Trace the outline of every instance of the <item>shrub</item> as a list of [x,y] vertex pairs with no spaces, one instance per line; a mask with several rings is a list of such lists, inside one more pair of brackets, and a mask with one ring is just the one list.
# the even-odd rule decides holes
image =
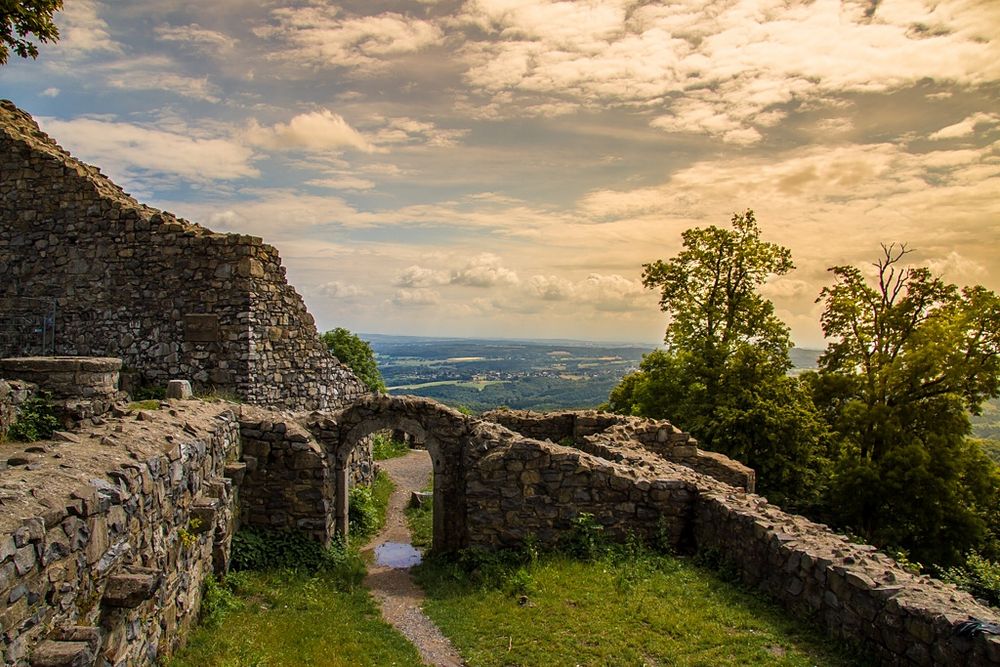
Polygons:
[[61,426],[54,413],[51,405],[45,396],[36,396],[27,400],[20,406],[17,419],[11,426],[7,435],[11,439],[23,442],[32,442],[37,440],[50,438],[55,430]]
[[326,549],[317,541],[303,532],[287,530],[280,531],[256,528],[245,528],[237,532],[233,537],[231,553],[231,566],[234,571],[251,570],[259,571],[289,569],[310,572],[324,571],[331,574],[345,589],[359,585],[365,574],[365,565],[356,550],[349,548],[339,537]]
[[409,451],[409,447],[404,443],[394,439],[386,433],[377,433],[372,436],[372,452],[374,460],[385,460],[403,456]]
[[951,583],[995,607],[1000,607],[1000,563],[989,560],[974,552],[970,552],[964,565],[951,567],[941,571],[940,576],[946,582]]
[[356,486],[350,490],[349,501],[349,510],[348,514],[350,534],[360,537],[370,535],[377,529],[379,521],[378,513],[373,492],[370,487]]
[[214,628],[219,626],[224,617],[230,612],[238,609],[243,605],[234,592],[228,576],[218,580],[213,576],[209,576],[205,579],[200,614],[200,622],[205,626]]
[[587,561],[595,560],[607,551],[608,543],[603,531],[604,527],[596,521],[593,514],[587,513],[580,513],[573,521],[573,528],[562,544],[562,548],[567,554],[579,559]]

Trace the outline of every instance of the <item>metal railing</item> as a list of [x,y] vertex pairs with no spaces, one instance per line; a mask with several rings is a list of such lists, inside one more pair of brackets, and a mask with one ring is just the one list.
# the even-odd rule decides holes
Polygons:
[[35,356],[49,356],[55,354],[56,303],[54,299],[23,297],[0,297],[0,357]]

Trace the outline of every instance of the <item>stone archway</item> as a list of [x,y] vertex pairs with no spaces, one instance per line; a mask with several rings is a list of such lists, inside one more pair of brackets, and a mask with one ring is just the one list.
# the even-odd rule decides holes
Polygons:
[[388,429],[400,429],[422,439],[431,458],[433,470],[433,549],[442,552],[456,551],[468,545],[468,534],[466,523],[466,492],[464,475],[463,452],[469,441],[470,421],[468,417],[433,400],[409,396],[372,395],[361,399],[335,416],[338,436],[336,442],[327,442],[327,454],[335,474],[335,527],[342,535],[348,532],[348,463],[353,450],[363,438],[377,431]]

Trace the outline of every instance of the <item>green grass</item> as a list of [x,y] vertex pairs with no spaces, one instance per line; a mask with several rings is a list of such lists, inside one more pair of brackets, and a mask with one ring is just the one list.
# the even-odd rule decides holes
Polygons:
[[[230,573],[222,585],[206,585],[206,602],[202,609],[202,624],[193,631],[186,646],[168,664],[172,667],[277,667],[305,665],[332,667],[360,665],[421,665],[418,652],[403,636],[385,622],[370,595],[360,585],[364,566],[356,546],[351,546],[339,559],[314,573],[298,569],[252,570]],[[379,472],[367,495],[370,535],[385,523],[388,500],[395,486],[385,472]],[[362,545],[367,535],[352,531],[352,545]],[[270,555],[271,562],[275,562],[277,555]]]
[[429,596],[424,609],[450,639],[471,666],[504,665],[719,665],[843,666],[860,664],[856,657],[839,651],[835,643],[776,607],[734,585],[720,580],[716,574],[685,559],[647,554],[585,562],[555,553],[523,566],[511,568],[498,580],[488,567],[471,570],[430,558],[416,569],[417,579]]
[[[419,507],[413,507],[409,506],[404,510],[411,533],[411,544],[418,549],[428,550],[432,547],[433,528],[432,517],[433,519],[432,502]],[[433,474],[423,490],[429,492],[433,490]]]
[[136,401],[129,403],[128,408],[131,410],[157,410],[161,409],[160,399],[149,399],[147,400]]
[[381,619],[380,613],[367,591],[359,588],[344,591],[337,577],[321,572],[315,575],[289,570],[238,573],[235,589],[238,608],[229,612],[215,628],[200,627],[193,632],[186,647],[167,663],[172,667],[296,667],[302,665],[322,667],[352,667],[358,665],[421,665],[417,651],[403,636]]
[[406,455],[410,450],[406,443],[395,440],[387,433],[377,433],[372,436],[372,455],[375,460],[386,460]]

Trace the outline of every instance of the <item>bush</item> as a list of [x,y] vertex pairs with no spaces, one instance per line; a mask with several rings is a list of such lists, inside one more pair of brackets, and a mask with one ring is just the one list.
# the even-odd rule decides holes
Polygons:
[[239,577],[238,572],[218,580],[213,576],[209,576],[205,579],[200,614],[200,623],[205,626],[214,628],[219,626],[226,615],[230,612],[238,609],[243,605],[234,592],[230,578]]
[[977,552],[969,552],[965,565],[952,567],[941,571],[940,576],[944,581],[953,584],[992,606],[1000,608],[1000,564],[982,557]]
[[256,528],[245,528],[237,532],[233,537],[231,553],[231,566],[234,571],[249,570],[259,571],[289,569],[310,572],[324,571],[333,574],[346,589],[360,584],[364,576],[365,565],[356,550],[348,548],[342,539],[337,539],[328,547],[324,547],[317,541],[303,532],[286,530],[281,531]]
[[377,433],[372,436],[372,452],[374,460],[386,460],[402,456],[409,452],[409,447],[404,443],[394,439],[386,433]]
[[359,537],[371,535],[378,528],[379,518],[372,487],[356,486],[350,489],[349,502],[349,510],[348,514],[350,534]]
[[592,561],[607,553],[608,543],[603,531],[604,527],[596,521],[593,514],[587,513],[580,513],[573,521],[573,528],[562,545],[562,550],[569,555],[585,561]]
[[55,430],[58,430],[61,425],[54,413],[51,405],[45,396],[37,396],[29,399],[20,406],[17,419],[11,426],[7,435],[11,439],[23,442],[32,442],[37,440],[50,438]]

